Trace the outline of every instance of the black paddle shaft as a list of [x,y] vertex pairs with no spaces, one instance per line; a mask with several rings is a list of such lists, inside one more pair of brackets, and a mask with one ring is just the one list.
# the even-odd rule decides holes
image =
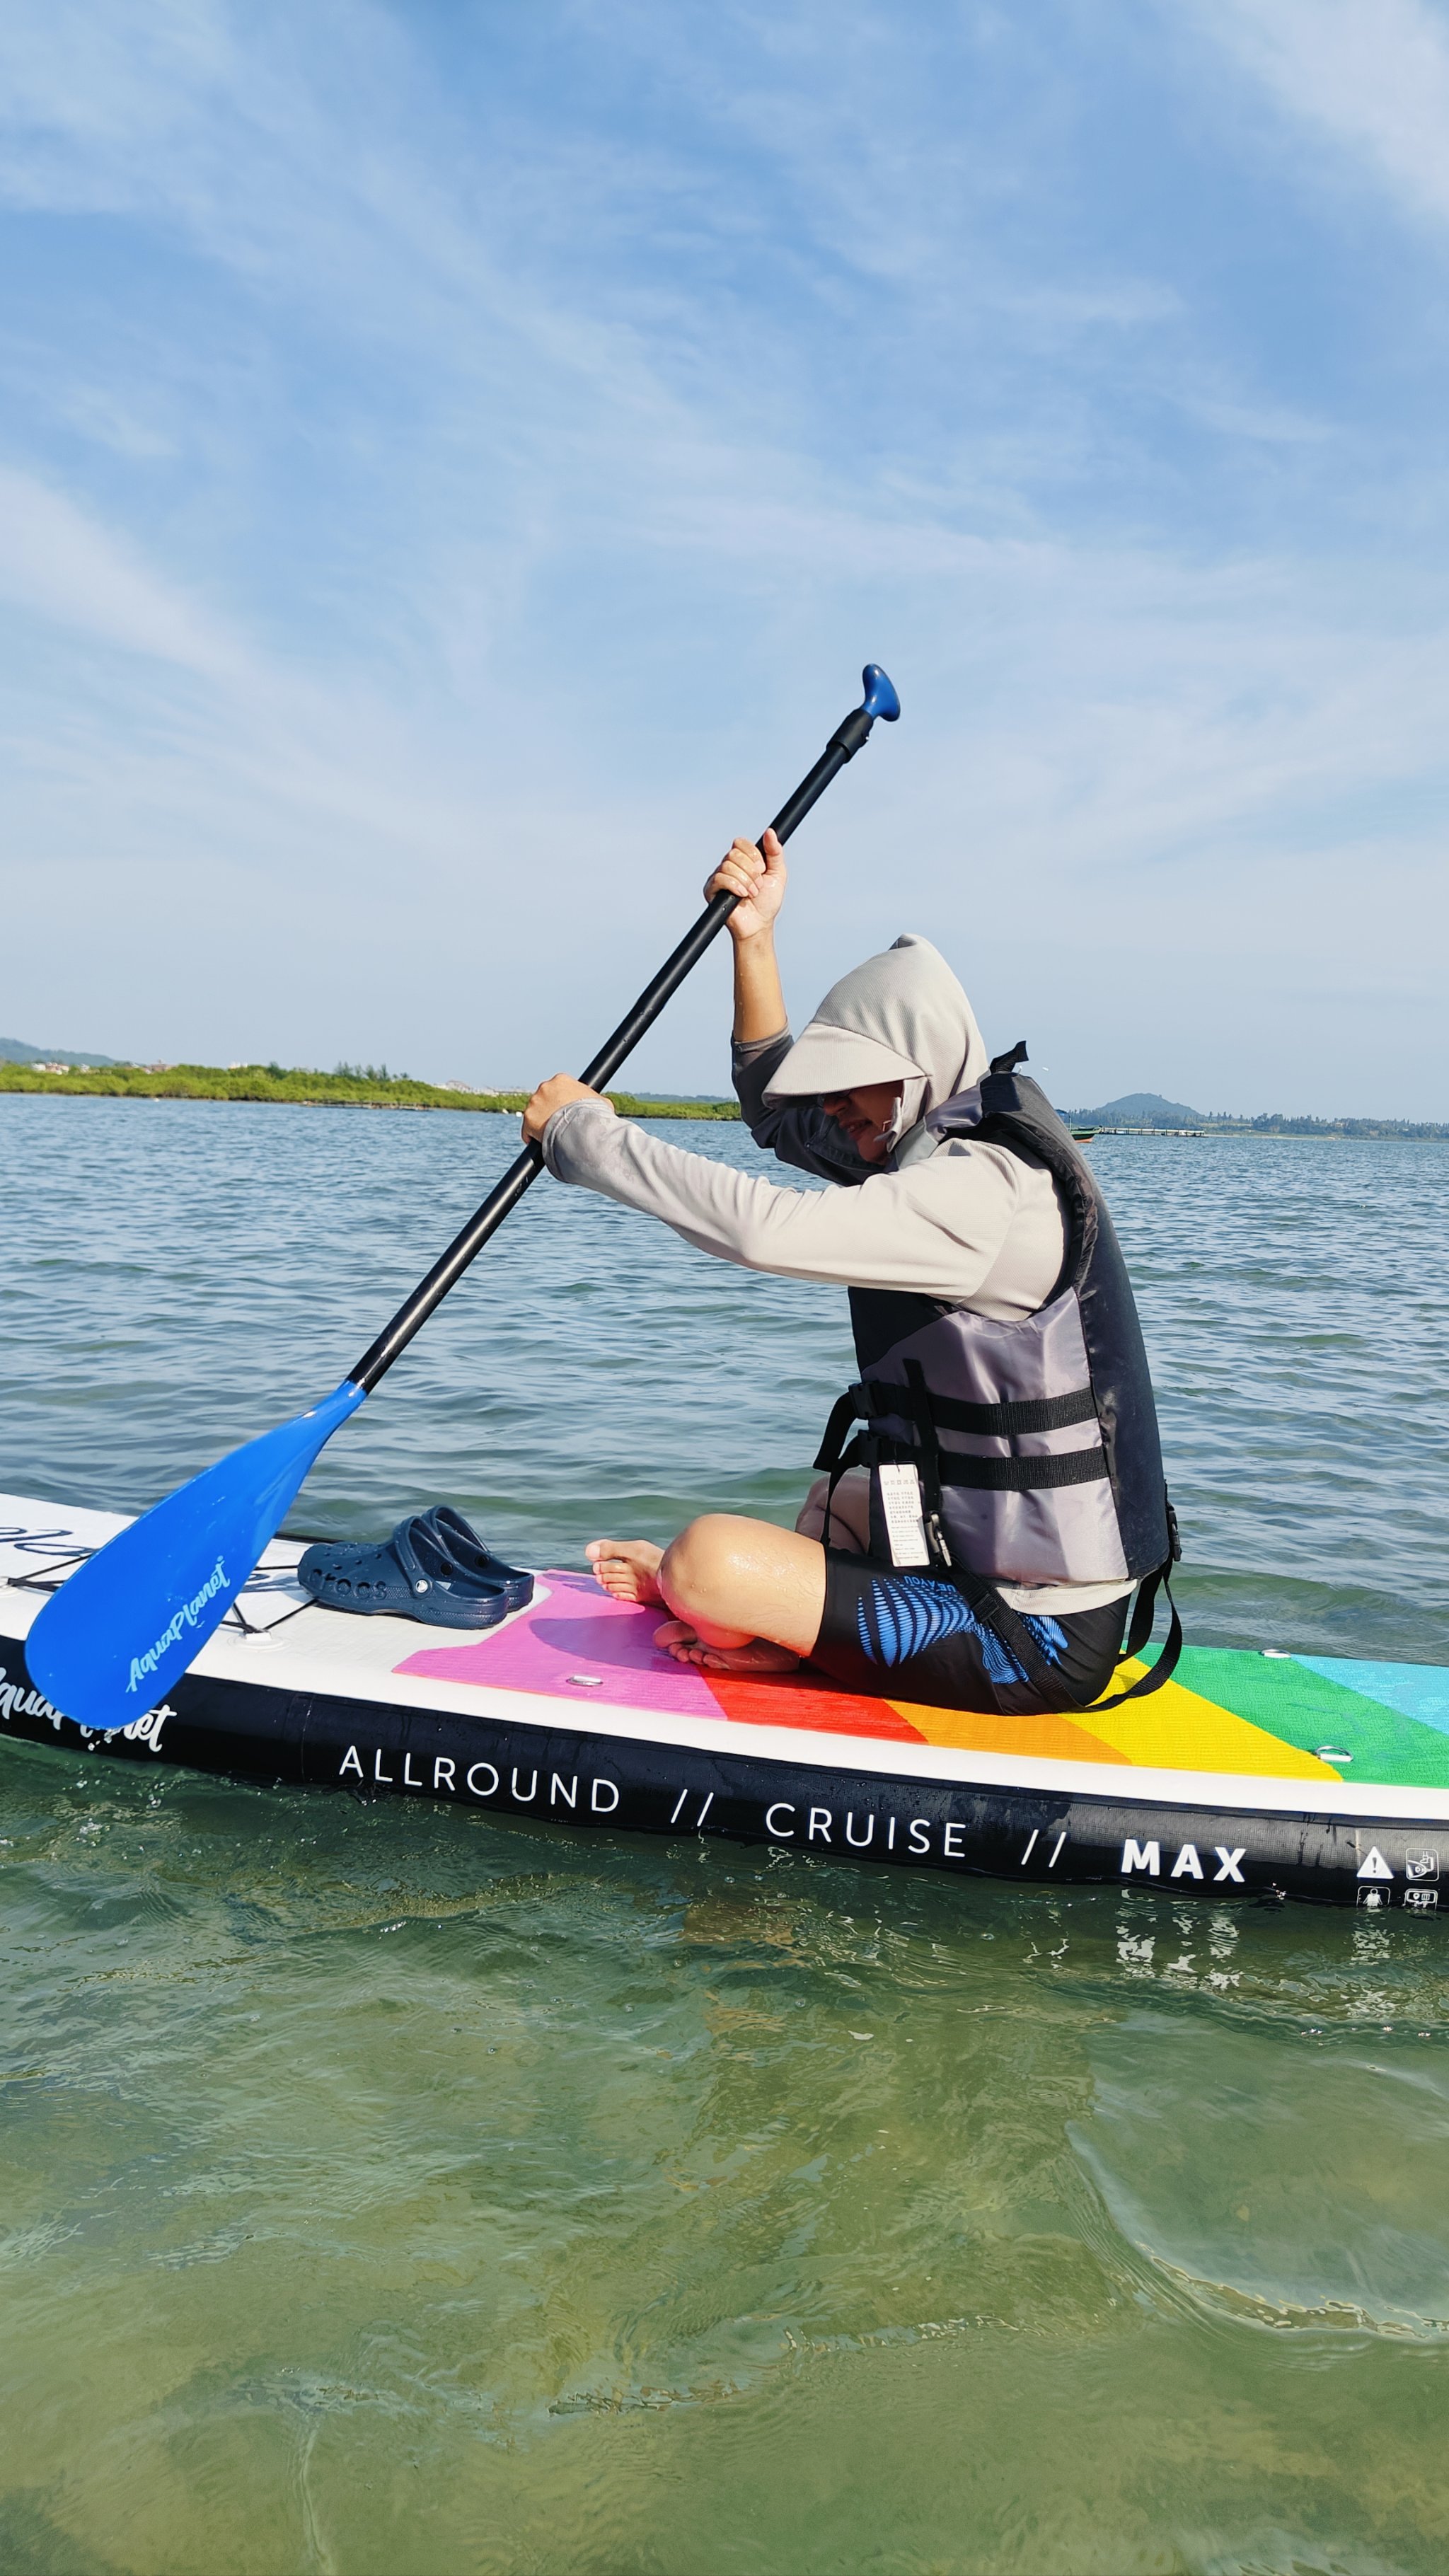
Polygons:
[[[534,1182],[544,1166],[541,1147],[529,1143],[350,1373],[350,1380],[370,1392]],[[738,898],[721,892],[706,908],[606,1043],[585,1068],[580,1080],[595,1089],[609,1082],[730,917]],[[789,838],[831,781],[867,740],[875,716],[864,707],[853,709],[832,737],[824,752],[770,825],[782,843]]]

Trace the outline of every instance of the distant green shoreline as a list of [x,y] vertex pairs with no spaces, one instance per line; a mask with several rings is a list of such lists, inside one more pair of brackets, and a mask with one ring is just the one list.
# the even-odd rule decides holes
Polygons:
[[[520,1115],[529,1096],[526,1092],[478,1092],[428,1084],[403,1076],[254,1065],[224,1068],[182,1063],[160,1068],[118,1066],[55,1073],[5,1061],[0,1062],[0,1092],[326,1106],[352,1106],[396,1110],[445,1110]],[[665,1119],[729,1121],[740,1118],[735,1102],[662,1102],[615,1091],[608,1095],[623,1114]]]

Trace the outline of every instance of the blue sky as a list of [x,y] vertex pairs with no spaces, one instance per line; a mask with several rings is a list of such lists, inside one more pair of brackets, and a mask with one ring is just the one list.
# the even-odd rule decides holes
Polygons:
[[[1443,1001],[1449,678],[1449,11],[1419,0],[1043,0],[1032,11],[931,0],[493,5],[12,0],[0,36],[0,641],[4,686],[4,1031],[142,1058],[380,1059],[437,1077],[513,1082],[584,1059],[692,915],[706,865],[736,828],[757,829],[851,702],[866,657],[886,663],[906,705],[799,835],[785,952],[796,1023],[843,966],[910,926],[940,941],[999,1044],[1023,1035],[1062,1102],[1150,1086],[1203,1106],[1449,1116]],[[707,965],[635,1062],[637,1078],[685,1091],[725,1080],[725,966]]]

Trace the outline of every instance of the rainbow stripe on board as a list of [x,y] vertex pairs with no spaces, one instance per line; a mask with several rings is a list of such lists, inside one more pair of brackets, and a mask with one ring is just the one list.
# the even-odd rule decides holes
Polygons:
[[[547,1593],[503,1628],[463,1643],[415,1652],[393,1669],[401,1674],[667,1714],[856,1736],[883,1744],[906,1743],[1104,1766],[1449,1790],[1449,1669],[1187,1647],[1173,1679],[1149,1698],[1106,1711],[1064,1716],[998,1717],[848,1693],[814,1676],[755,1679],[701,1675],[655,1651],[651,1640],[661,1614],[607,1600],[585,1575],[557,1571],[546,1576]],[[1145,1660],[1123,1665],[1105,1697],[1148,1668]]]

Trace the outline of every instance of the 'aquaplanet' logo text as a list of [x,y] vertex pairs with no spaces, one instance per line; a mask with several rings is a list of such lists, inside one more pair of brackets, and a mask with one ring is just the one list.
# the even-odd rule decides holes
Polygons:
[[133,1692],[155,1672],[164,1654],[180,1637],[185,1628],[195,1626],[203,1610],[227,1585],[224,1563],[220,1555],[212,1572],[192,1599],[177,1610],[167,1627],[143,1656],[131,1659],[128,1692]]

